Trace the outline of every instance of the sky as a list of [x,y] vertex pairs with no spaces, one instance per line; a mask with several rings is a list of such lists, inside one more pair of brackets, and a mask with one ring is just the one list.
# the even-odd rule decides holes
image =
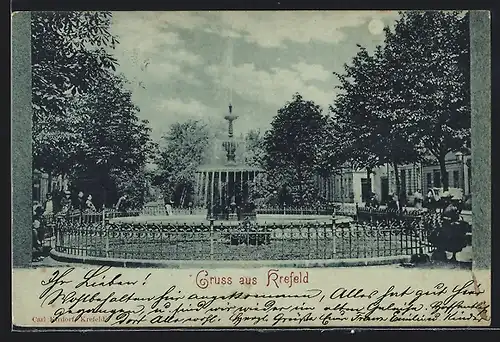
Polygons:
[[337,80],[333,72],[343,73],[343,63],[349,63],[358,50],[357,43],[371,51],[384,40],[383,26],[392,27],[399,16],[395,11],[270,11],[172,12],[114,12],[111,30],[120,42],[113,53],[120,63],[117,70],[125,75],[128,80],[134,103],[140,108],[139,118],[148,120],[152,129],[152,138],[157,140],[168,131],[171,124],[191,119],[199,119],[211,124],[224,124],[224,116],[228,111],[228,104],[232,103],[234,113],[240,117],[234,122],[235,135],[243,134],[252,129],[267,130],[278,109],[292,99],[294,93],[298,92],[307,100],[312,100],[326,112],[335,99]]

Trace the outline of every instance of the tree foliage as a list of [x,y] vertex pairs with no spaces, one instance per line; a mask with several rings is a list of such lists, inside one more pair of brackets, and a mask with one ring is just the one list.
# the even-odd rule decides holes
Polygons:
[[[211,135],[209,130],[205,124],[197,120],[189,120],[182,123],[176,123],[172,125],[168,134],[163,137],[163,145],[159,157],[157,158],[158,174],[156,181],[157,184],[163,184],[165,195],[171,197],[173,195],[176,202],[180,202],[181,197],[185,197],[186,192],[189,193],[194,190],[195,172],[200,165],[206,161],[207,153],[210,147]],[[178,190],[180,187],[180,194]]]
[[369,170],[378,166],[386,164],[392,165],[395,169],[397,193],[400,193],[399,179],[397,170],[399,165],[415,162],[419,159],[419,152],[410,140],[412,122],[408,120],[408,109],[395,95],[396,81],[391,73],[391,69],[382,47],[378,46],[372,56],[362,46],[350,65],[345,65],[345,74],[337,74],[341,84],[339,88],[343,91],[336,99],[335,104],[331,109],[334,115],[337,130],[343,133],[342,147],[344,154],[350,156],[351,165],[356,168],[365,167]]
[[257,167],[263,166],[265,154],[264,137],[260,130],[249,130],[245,136],[245,151],[244,160],[247,165]]
[[264,164],[270,183],[274,186],[276,191],[285,188],[291,193],[294,203],[286,203],[301,205],[313,203],[317,195],[315,176],[320,169],[321,147],[323,141],[326,118],[322,113],[321,109],[311,101],[304,100],[300,94],[295,94],[292,101],[285,104],[278,112],[271,124],[271,129],[266,132],[264,140],[265,152]]
[[394,88],[394,97],[404,104],[407,109],[407,119],[412,125],[412,142],[434,156],[438,160],[441,167],[442,183],[444,188],[448,189],[448,180],[445,176],[446,172],[445,157],[447,153],[467,150],[470,146],[470,129],[471,125],[470,108],[470,65],[469,36],[469,15],[458,12],[440,11],[412,11],[401,13],[401,18],[397,21],[394,32],[386,30],[386,52],[393,77],[398,82]]
[[126,90],[126,78],[114,74],[117,62],[110,52],[119,41],[110,33],[111,12],[73,12],[32,12],[32,73],[33,103],[33,167],[49,173],[69,175],[75,189],[93,195],[96,206],[113,204],[119,194],[127,193],[131,205],[138,206],[142,204],[145,184],[144,179],[144,166],[153,147],[149,138],[150,130],[146,121],[140,121],[137,115],[139,110],[132,102],[131,93]]
[[75,95],[86,93],[107,73],[115,69],[116,61],[108,50],[113,49],[118,40],[110,33],[111,12],[73,12],[33,12],[31,18],[32,74],[33,132],[33,159],[34,167],[48,172],[62,173],[67,172],[68,161],[74,153],[81,138],[75,129],[81,122],[81,118],[74,116],[66,110],[70,105],[71,100]]
[[362,46],[350,64],[345,66],[345,73],[337,75],[340,81],[340,92],[331,108],[333,116],[332,131],[341,132],[343,140],[330,140],[331,145],[344,152],[327,155],[326,159],[338,158],[343,161],[350,159],[354,166],[371,168],[387,163],[394,165],[397,189],[400,193],[398,165],[420,161],[430,153],[440,162],[443,187],[448,188],[448,180],[446,176],[445,157],[447,153],[462,150],[470,145],[470,121],[468,16],[462,16],[457,12],[427,11],[402,12],[393,32],[387,27],[384,47],[378,45],[372,55]]
[[147,121],[138,119],[139,108],[133,104],[130,91],[125,89],[126,81],[123,76],[111,74],[104,74],[86,95],[75,98],[72,110],[74,116],[82,118],[82,123],[78,127],[79,133],[82,138],[79,144],[71,164],[73,166],[72,175],[75,180],[85,181],[86,186],[97,192],[101,200],[111,204],[122,194],[127,194],[131,203],[139,206],[143,203],[144,177],[144,168],[153,151],[154,146],[150,139],[150,129]]

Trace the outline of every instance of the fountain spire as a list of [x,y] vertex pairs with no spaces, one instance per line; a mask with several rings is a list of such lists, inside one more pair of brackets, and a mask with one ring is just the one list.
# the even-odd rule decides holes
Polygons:
[[235,115],[232,111],[233,106],[232,106],[230,102],[229,107],[229,113],[224,117],[228,122],[228,136],[229,138],[233,138],[233,121],[237,119],[239,115]]
[[228,121],[228,138],[227,140],[223,142],[223,146],[226,151],[227,155],[227,162],[234,165],[235,161],[236,143],[234,139],[233,128],[233,121],[237,119],[239,115],[235,115],[232,111],[232,105],[230,102],[229,107],[229,113],[225,115],[224,119]]

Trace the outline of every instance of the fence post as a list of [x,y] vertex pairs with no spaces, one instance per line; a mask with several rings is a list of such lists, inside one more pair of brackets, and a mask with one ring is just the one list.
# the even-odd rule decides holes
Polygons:
[[356,201],[355,206],[355,220],[358,221],[359,209],[358,203]]
[[214,219],[213,215],[211,215],[209,220],[210,230],[210,260],[213,260],[214,258]]
[[106,209],[103,204],[102,213],[102,228],[105,233],[105,256],[108,257],[109,251],[109,234],[108,225],[106,225]]
[[334,207],[332,218],[332,232],[333,250],[333,255],[335,258],[337,253],[336,250],[336,216],[335,209]]
[[422,254],[425,253],[423,252],[428,253],[429,251],[427,239],[424,231],[426,228],[424,224],[424,217],[421,213],[418,217],[419,219],[418,230],[417,239],[419,251],[421,247],[422,249]]
[[60,224],[59,219],[55,214],[54,219],[54,228],[53,226],[54,234],[54,244],[55,242],[54,248],[57,252],[58,251],[58,247],[61,246],[62,242],[61,244],[60,228],[61,222]]

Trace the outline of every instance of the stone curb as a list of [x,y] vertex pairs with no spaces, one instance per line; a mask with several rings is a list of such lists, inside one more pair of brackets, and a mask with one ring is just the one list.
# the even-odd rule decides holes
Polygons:
[[403,255],[387,257],[361,258],[321,260],[237,260],[222,261],[202,260],[149,260],[131,259],[109,258],[75,256],[66,253],[58,252],[53,249],[49,254],[55,261],[74,263],[81,263],[89,265],[100,265],[117,267],[134,268],[148,267],[167,268],[249,268],[272,267],[288,267],[301,268],[324,267],[346,267],[369,266],[375,266],[397,264],[410,261],[411,256],[407,255]]

